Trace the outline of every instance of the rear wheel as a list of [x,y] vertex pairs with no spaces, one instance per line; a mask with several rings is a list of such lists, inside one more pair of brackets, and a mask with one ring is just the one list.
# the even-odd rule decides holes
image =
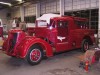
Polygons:
[[82,48],[81,48],[83,52],[86,52],[89,48],[89,43],[87,39],[84,39],[82,42]]
[[40,63],[43,57],[43,52],[41,47],[37,45],[35,45],[30,48],[28,53],[26,59],[30,65],[35,65]]

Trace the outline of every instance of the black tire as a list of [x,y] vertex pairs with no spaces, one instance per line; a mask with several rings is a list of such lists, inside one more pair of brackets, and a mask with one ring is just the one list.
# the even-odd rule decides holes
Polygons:
[[87,39],[84,39],[82,42],[81,48],[82,52],[87,52],[85,51],[89,50],[89,43]]
[[[37,45],[33,45],[29,50],[26,57],[27,62],[31,65],[36,65],[40,63],[43,57],[43,51],[41,47]],[[36,51],[36,52],[35,53],[35,51]]]

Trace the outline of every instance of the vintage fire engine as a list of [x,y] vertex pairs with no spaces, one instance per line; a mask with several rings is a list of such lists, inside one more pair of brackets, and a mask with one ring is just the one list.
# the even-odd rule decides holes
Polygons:
[[48,18],[42,19],[38,19],[36,20],[36,24],[35,28],[30,28],[29,27],[28,32],[32,34],[32,33],[35,34],[30,36],[21,30],[16,29],[12,30],[9,31],[8,37],[5,41],[3,45],[3,49],[6,53],[8,55],[14,57],[22,58],[26,60],[27,60],[28,63],[32,65],[35,65],[41,62],[42,58],[45,56],[49,57],[53,56],[53,53],[56,52],[62,52],[74,49],[81,48],[81,50],[85,52],[85,51],[89,49],[89,46],[94,44],[94,31],[92,29],[88,29],[88,25],[87,24],[88,20],[83,18],[74,17],[66,16],[62,16],[54,17],[50,18],[52,16],[46,16],[50,19],[46,20]]

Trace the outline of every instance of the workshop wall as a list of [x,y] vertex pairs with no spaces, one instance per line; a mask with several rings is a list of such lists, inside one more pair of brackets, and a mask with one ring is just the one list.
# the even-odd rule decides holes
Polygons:
[[40,3],[40,11],[41,15],[45,13],[59,13],[60,11],[59,7],[60,9],[60,4],[58,0],[47,0],[49,1],[44,1]]
[[3,24],[7,24],[7,16],[8,10],[4,9],[5,10],[0,11],[0,19],[2,19]]
[[65,0],[64,4],[65,2],[65,11],[69,12],[67,11],[71,11],[74,10],[72,11],[83,10],[90,9],[94,9],[99,7],[99,0]]

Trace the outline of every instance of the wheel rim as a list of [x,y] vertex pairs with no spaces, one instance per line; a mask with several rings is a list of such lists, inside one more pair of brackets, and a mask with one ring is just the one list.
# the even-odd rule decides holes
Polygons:
[[30,60],[33,62],[38,62],[40,60],[41,56],[41,51],[38,49],[33,49],[30,54]]
[[84,49],[85,51],[89,49],[89,45],[88,42],[85,42],[84,45]]

